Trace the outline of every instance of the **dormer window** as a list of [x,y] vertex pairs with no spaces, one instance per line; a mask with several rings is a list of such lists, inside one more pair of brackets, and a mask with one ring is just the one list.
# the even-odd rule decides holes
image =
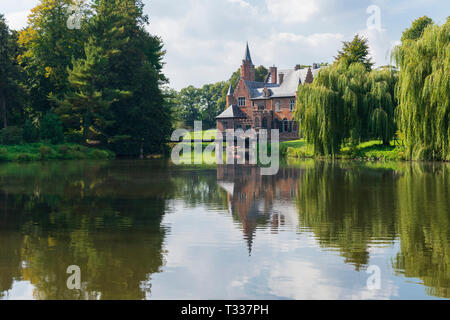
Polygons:
[[245,97],[239,97],[238,100],[238,106],[245,106],[246,104]]

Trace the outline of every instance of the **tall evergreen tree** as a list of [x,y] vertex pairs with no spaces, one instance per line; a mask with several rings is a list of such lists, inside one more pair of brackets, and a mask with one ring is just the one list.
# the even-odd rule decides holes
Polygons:
[[23,91],[19,83],[20,82],[21,74],[20,69],[17,63],[18,48],[17,39],[17,33],[9,30],[8,26],[6,24],[4,17],[0,13],[0,116],[0,127],[6,128],[11,119],[14,122],[20,122],[23,114]]
[[352,41],[344,41],[342,50],[338,51],[338,55],[334,59],[344,61],[349,65],[353,63],[360,63],[364,65],[369,72],[375,64],[371,60],[369,56],[369,49],[368,40],[356,34]]

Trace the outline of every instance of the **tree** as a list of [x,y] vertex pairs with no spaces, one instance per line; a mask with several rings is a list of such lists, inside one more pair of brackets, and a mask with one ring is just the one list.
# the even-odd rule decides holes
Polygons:
[[347,64],[346,60],[338,60],[331,67],[325,68],[318,73],[312,84],[299,85],[297,106],[295,115],[308,142],[314,145],[315,153],[321,155],[329,155],[333,156],[339,153],[341,145],[345,142],[349,142],[354,148],[359,142],[373,139],[381,139],[385,145],[389,144],[394,135],[396,127],[394,117],[396,103],[394,97],[394,90],[396,82],[395,72],[391,69],[367,71],[366,66],[360,63]]
[[55,113],[49,112],[41,119],[40,123],[40,127],[41,139],[48,141],[53,144],[57,144],[65,142],[64,141],[63,126],[61,121],[59,117]]
[[[407,156],[412,159],[431,159],[450,160],[450,154],[450,58],[450,16],[442,26],[430,25],[423,30],[423,35],[415,41],[405,40],[396,49],[394,53],[395,60],[400,70],[397,92],[399,102],[398,115],[399,127],[405,137],[407,149]],[[411,28],[417,30],[417,19]]]
[[208,84],[203,86],[200,92],[201,108],[201,118],[203,121],[203,125],[207,128],[215,128],[216,122],[216,118],[223,109],[222,104],[223,91],[228,87],[225,82],[219,82],[214,84]]
[[[72,58],[78,59],[84,55],[83,47],[87,38],[85,30],[86,26],[85,20],[82,21],[80,30],[67,28],[67,21],[69,17],[69,6],[75,4],[74,0],[41,0],[39,4],[31,10],[28,20],[28,27],[19,33],[19,42],[23,50],[18,59],[27,73],[26,86],[30,93],[33,112],[39,115],[44,114],[52,107],[49,98],[55,96],[60,99],[66,94],[69,88],[67,67],[72,67]],[[89,16],[88,9],[82,0],[80,4],[81,11],[86,20]]]
[[368,40],[356,34],[351,42],[343,41],[343,46],[342,50],[338,51],[338,55],[334,58],[337,60],[346,61],[347,64],[350,65],[353,63],[360,63],[364,65],[369,72],[375,64],[371,60],[369,56],[369,51]]
[[[92,7],[95,14],[88,26],[88,32],[98,40],[98,46],[102,48],[107,52],[115,52],[109,58],[108,69],[105,75],[107,79],[104,85],[107,88],[130,93],[126,96],[116,100],[110,105],[110,118],[106,119],[110,124],[104,132],[108,145],[118,154],[132,156],[140,155],[144,153],[159,152],[165,148],[165,143],[169,137],[172,126],[171,119],[171,110],[165,102],[161,86],[167,83],[167,79],[162,72],[164,52],[162,40],[156,36],[150,35],[146,29],[148,22],[148,18],[143,12],[143,4],[141,0],[96,0]],[[120,31],[117,36],[111,36],[118,31]]]
[[16,59],[18,54],[17,33],[11,32],[6,24],[4,17],[0,13],[0,95],[0,104],[1,126],[5,129],[8,125],[8,119],[12,118],[17,122],[21,122],[23,112],[22,108],[23,102],[21,99],[25,94],[19,84],[21,76],[21,72]]
[[67,94],[64,99],[58,101],[59,107],[57,111],[66,123],[66,127],[73,129],[82,129],[83,137],[83,141],[87,140],[90,129],[97,137],[103,135],[107,126],[114,124],[114,120],[108,120],[107,114],[111,105],[115,100],[125,96],[130,93],[109,88],[105,86],[107,79],[105,78],[109,55],[100,47],[96,46],[95,40],[91,39],[85,48],[86,58],[80,59],[73,62],[73,68],[68,70],[69,76],[68,75],[69,82],[74,90]]
[[260,82],[265,82],[269,71],[268,70],[268,69],[261,65],[256,68],[255,69],[255,81]]
[[406,40],[418,40],[422,35],[427,26],[431,25],[433,24],[433,20],[427,16],[423,16],[413,21],[412,26],[404,31],[402,35],[401,40],[403,42]]
[[189,86],[182,89],[179,93],[178,97],[179,103],[178,110],[177,115],[178,113],[178,119],[184,122],[186,126],[193,126],[195,120],[201,120],[201,115],[200,111],[201,107],[201,89],[196,88],[193,86]]

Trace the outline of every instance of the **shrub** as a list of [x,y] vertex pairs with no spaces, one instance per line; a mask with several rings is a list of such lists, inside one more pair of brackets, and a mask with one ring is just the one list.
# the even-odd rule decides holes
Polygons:
[[69,153],[70,148],[66,145],[60,145],[58,148],[58,152],[63,155],[67,155],[68,151]]
[[41,146],[39,150],[40,152],[41,159],[47,159],[49,153],[51,152],[51,148],[47,146]]
[[0,140],[1,144],[8,145],[13,145],[20,144],[22,141],[23,130],[21,128],[14,126],[10,126],[1,130],[0,135]]
[[85,141],[83,137],[83,134],[79,131],[73,130],[68,131],[70,132],[65,133],[65,138],[67,142],[72,143],[82,144],[86,142]]
[[30,161],[34,159],[33,158],[31,154],[25,153],[20,153],[19,155],[18,153],[16,160],[20,162]]
[[31,120],[27,119],[25,123],[23,129],[23,140],[28,143],[37,142],[39,138],[39,134],[38,130],[34,125]]
[[91,158],[96,159],[108,159],[109,157],[109,155],[107,151],[103,150],[96,149],[91,152]]
[[8,153],[6,148],[2,148],[1,150],[0,148],[0,161],[3,161],[8,160],[7,153]]
[[53,144],[58,144],[64,142],[63,126],[61,121],[57,115],[53,113],[49,112],[41,119],[41,139],[48,141]]

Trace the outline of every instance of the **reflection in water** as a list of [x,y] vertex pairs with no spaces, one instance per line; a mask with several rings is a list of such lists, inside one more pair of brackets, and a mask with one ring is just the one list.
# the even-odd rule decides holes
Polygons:
[[291,225],[297,221],[296,217],[295,210],[287,210],[286,206],[293,208],[293,201],[298,191],[298,177],[299,171],[295,169],[281,168],[278,174],[274,176],[261,176],[259,168],[248,166],[230,166],[220,165],[217,169],[217,183],[221,188],[227,192],[227,199],[230,211],[235,219],[242,223],[242,228],[244,233],[244,237],[248,245],[249,255],[251,255],[252,244],[256,229],[260,226],[264,227],[269,226],[272,231],[276,233],[280,226],[284,226],[287,218]]
[[[353,162],[300,162],[281,169],[277,176],[260,176],[258,167],[218,166],[216,170],[207,169],[183,170],[161,162],[131,161],[105,162],[59,162],[0,165],[0,298],[71,299],[218,298],[396,298],[425,297],[423,287],[430,296],[450,298],[450,196],[449,166],[445,164],[360,164]],[[375,263],[383,267],[383,294],[368,293],[365,287],[366,267]],[[79,265],[82,271],[82,290],[68,290],[66,268],[70,265]],[[31,287],[32,298],[26,294]]]

